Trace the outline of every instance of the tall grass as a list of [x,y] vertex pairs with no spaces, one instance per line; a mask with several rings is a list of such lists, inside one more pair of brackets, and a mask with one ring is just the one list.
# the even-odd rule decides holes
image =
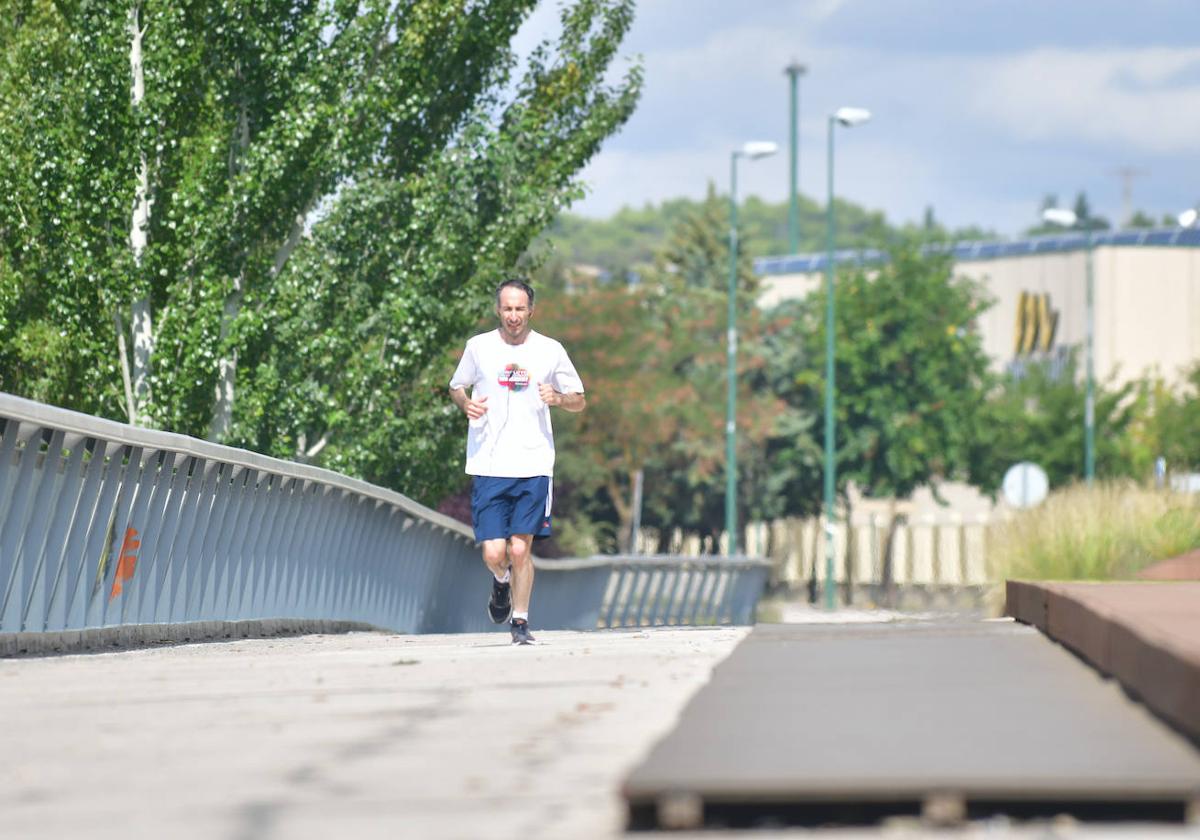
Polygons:
[[1052,493],[1039,507],[1018,513],[1010,520],[994,527],[989,535],[988,556],[993,579],[1089,580],[1129,579],[1146,566],[1200,547],[1200,497],[1163,490],[1148,489],[1128,482],[1099,482],[1090,487],[1080,484]]

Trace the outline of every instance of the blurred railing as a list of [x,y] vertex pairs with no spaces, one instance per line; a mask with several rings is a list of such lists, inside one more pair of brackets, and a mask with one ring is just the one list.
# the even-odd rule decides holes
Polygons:
[[[396,493],[336,473],[178,435],[132,427],[0,393],[0,634],[61,631],[118,626],[285,618],[358,622],[401,632],[459,632],[490,628],[484,608],[491,585],[468,527]],[[538,563],[535,625],[546,628],[589,628],[651,624],[750,622],[767,576],[766,561],[599,557]]]
[[671,624],[747,624],[753,622],[755,606],[766,582],[770,567],[768,560],[745,557],[626,556],[613,559],[613,572],[609,580],[599,619],[601,624],[608,627]]
[[[938,515],[905,515],[898,522],[891,537],[890,574],[887,569],[889,519],[882,515],[855,515],[848,527],[843,521],[834,526],[834,579],[840,583],[883,583],[886,579],[895,584],[980,586],[993,582],[987,561],[987,530],[1004,521],[1007,514],[965,516],[948,510]],[[822,520],[814,518],[788,518],[764,522],[749,522],[744,531],[743,544],[750,555],[769,559],[773,584],[799,587],[816,576],[823,581],[825,573],[826,542]],[[707,547],[697,538],[676,533],[660,544],[659,534],[652,529],[642,529],[639,545],[646,552],[663,543],[671,550],[685,555],[699,554]]]
[[[834,534],[834,579],[840,583],[922,585],[979,586],[991,583],[986,554],[988,527],[998,520],[980,517],[971,518],[951,514],[907,517],[897,524],[891,536],[890,571],[884,566],[888,553],[888,524],[883,517],[866,517],[835,525]],[[795,586],[812,578],[815,564],[817,577],[824,579],[826,545],[822,523],[814,519],[790,519],[771,523],[755,533],[754,548],[771,554],[776,581]]]

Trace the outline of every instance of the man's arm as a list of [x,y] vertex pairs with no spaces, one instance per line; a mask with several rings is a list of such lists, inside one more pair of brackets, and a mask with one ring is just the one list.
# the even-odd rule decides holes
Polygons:
[[461,410],[472,420],[482,417],[487,411],[486,401],[488,397],[484,396],[473,400],[469,398],[465,387],[450,388],[450,396],[455,405]]
[[540,398],[546,405],[560,407],[569,412],[576,413],[583,411],[587,405],[584,393],[558,393],[549,383],[543,383],[538,385]]

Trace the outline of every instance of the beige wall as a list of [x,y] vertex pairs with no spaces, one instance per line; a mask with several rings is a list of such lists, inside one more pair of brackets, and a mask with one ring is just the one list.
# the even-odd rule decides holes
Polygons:
[[[1184,247],[1106,246],[1094,250],[1095,328],[1095,373],[1102,380],[1114,374],[1119,382],[1138,378],[1148,371],[1156,371],[1171,381],[1178,381],[1180,370],[1200,359],[1200,249]],[[1013,358],[1020,293],[1049,294],[1051,307],[1060,313],[1054,347],[1083,346],[1085,338],[1086,286],[1086,256],[1081,251],[959,262],[956,273],[981,281],[995,304],[978,321],[985,349],[997,369],[1003,369]],[[822,274],[769,275],[763,278],[762,306],[770,306],[786,298],[802,296],[822,283]]]

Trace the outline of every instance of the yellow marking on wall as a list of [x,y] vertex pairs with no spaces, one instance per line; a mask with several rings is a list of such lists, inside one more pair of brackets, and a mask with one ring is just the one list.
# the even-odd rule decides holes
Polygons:
[[1014,354],[1020,356],[1036,352],[1047,352],[1053,347],[1056,336],[1060,312],[1051,307],[1049,293],[1037,294],[1023,291],[1018,298],[1014,337]]

